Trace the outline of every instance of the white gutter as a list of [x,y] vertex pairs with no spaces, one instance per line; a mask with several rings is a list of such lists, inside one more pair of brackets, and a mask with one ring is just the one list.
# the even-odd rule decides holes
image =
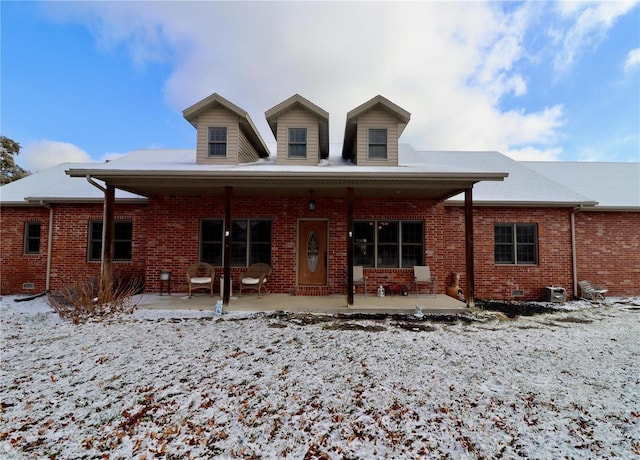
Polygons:
[[40,201],[40,205],[48,209],[49,211],[49,217],[48,240],[47,256],[46,273],[45,292],[50,292],[51,263],[52,257],[52,248],[53,226],[53,207],[49,204],[43,201]]

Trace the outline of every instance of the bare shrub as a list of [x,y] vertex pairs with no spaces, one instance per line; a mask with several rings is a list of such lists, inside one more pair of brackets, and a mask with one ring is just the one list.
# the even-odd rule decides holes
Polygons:
[[135,310],[136,306],[133,302],[132,296],[140,291],[142,282],[140,278],[133,277],[116,272],[111,280],[101,283],[95,278],[83,281],[79,281],[57,292],[48,295],[48,302],[61,318],[71,321],[75,324],[83,323],[91,319],[103,319],[119,314],[130,314]]

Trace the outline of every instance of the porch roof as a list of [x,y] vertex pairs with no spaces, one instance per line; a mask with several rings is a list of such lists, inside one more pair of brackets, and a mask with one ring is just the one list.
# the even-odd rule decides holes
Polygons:
[[120,189],[144,196],[165,195],[223,195],[225,187],[232,186],[236,195],[250,195],[258,192],[262,195],[295,196],[307,195],[313,189],[317,196],[345,196],[347,187],[353,187],[355,197],[415,197],[434,200],[446,199],[472,186],[479,181],[502,181],[509,173],[482,168],[468,168],[462,165],[434,163],[409,164],[391,167],[371,167],[357,166],[341,158],[331,157],[317,166],[301,166],[277,165],[272,160],[262,159],[254,163],[235,165],[199,165],[195,163],[193,150],[151,150],[135,152],[110,162],[89,167],[70,167],[66,172],[72,177],[92,177]]

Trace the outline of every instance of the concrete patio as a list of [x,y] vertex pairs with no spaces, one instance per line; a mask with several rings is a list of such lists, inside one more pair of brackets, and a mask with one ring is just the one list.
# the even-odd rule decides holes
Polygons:
[[[367,313],[374,314],[384,313],[393,314],[413,314],[418,305],[424,314],[458,314],[468,311],[466,304],[446,295],[438,295],[434,297],[427,294],[418,296],[411,294],[407,296],[401,296],[393,295],[384,297],[356,295],[352,309],[347,307],[346,295],[313,296],[296,296],[285,294],[270,294],[260,297],[253,294],[241,296],[232,296],[227,311],[272,311],[309,312],[339,314]],[[222,298],[199,293],[189,298],[186,293],[175,293],[171,295],[154,293],[146,293],[138,296],[137,301],[140,308],[166,310],[214,310],[216,302]]]

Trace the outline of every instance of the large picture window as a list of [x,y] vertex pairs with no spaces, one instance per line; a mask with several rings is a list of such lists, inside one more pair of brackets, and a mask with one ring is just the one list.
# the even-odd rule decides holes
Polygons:
[[[271,265],[271,221],[265,220],[234,220],[232,224],[231,265],[244,267],[261,262]],[[223,243],[224,221],[220,219],[203,219],[201,223],[200,246],[200,260],[218,266],[223,266]]]
[[288,132],[289,136],[288,149],[288,158],[299,158],[303,159],[307,157],[307,128],[289,128]]
[[354,265],[379,268],[408,268],[417,265],[423,265],[424,257],[424,229],[423,222],[415,221],[394,221],[380,220],[378,221],[360,221],[354,222]]
[[226,157],[227,153],[227,127],[209,127],[208,132],[208,143],[209,147],[208,154],[209,157]]
[[[130,261],[132,257],[132,237],[133,225],[131,221],[121,220],[116,220],[114,226],[114,246],[113,261]],[[96,220],[90,222],[89,229],[89,238],[88,259],[91,261],[100,261],[102,257],[102,242],[103,222]]]
[[25,225],[24,250],[24,254],[39,254],[40,250],[41,228],[41,222],[26,222]]
[[368,129],[368,159],[387,159],[387,129]]
[[494,255],[496,264],[519,264],[534,265],[538,263],[538,254],[537,225],[529,223],[501,223],[494,226]]

